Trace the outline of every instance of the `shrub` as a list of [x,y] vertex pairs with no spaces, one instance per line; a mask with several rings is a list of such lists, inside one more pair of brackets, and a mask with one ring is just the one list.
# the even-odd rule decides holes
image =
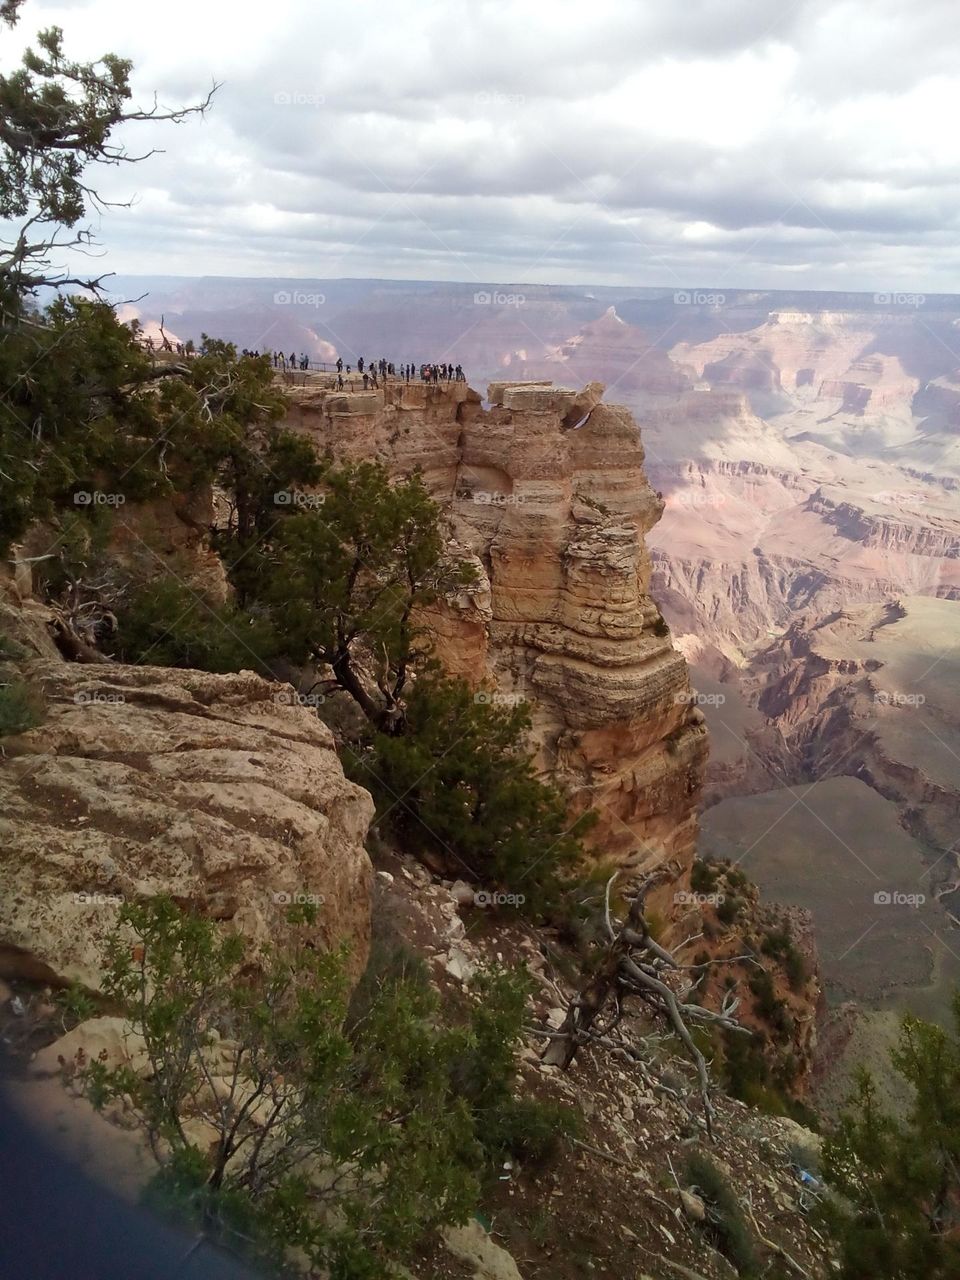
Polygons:
[[788,1091],[794,1083],[797,1067],[792,1053],[787,1052],[774,1070],[766,1055],[773,1052],[770,1042],[761,1035],[747,1037],[724,1031],[720,1042],[722,1051],[720,1055],[721,1076],[724,1089],[731,1096],[766,1114],[788,1116],[809,1128],[816,1130],[820,1126],[817,1117],[805,1104],[791,1097]]
[[26,651],[18,644],[0,632],[0,737],[22,733],[40,724],[44,716],[44,701],[39,692],[19,675],[9,662],[23,658]]
[[823,1172],[837,1195],[824,1200],[824,1217],[839,1243],[842,1280],[858,1280],[865,1276],[893,1276],[907,1280],[950,1280],[960,1274],[960,1241],[956,1234],[957,1206],[960,1196],[960,994],[953,997],[954,1030],[950,1031],[909,1015],[903,1019],[899,1041],[890,1058],[895,1070],[910,1085],[911,1101],[904,1115],[892,1116],[881,1108],[876,1086],[868,1071],[860,1071],[856,1092],[823,1148]]
[[769,931],[764,937],[760,947],[763,953],[780,960],[791,986],[794,991],[799,991],[807,980],[809,975],[808,966],[802,954],[796,946],[788,929],[782,926],[780,929]]
[[268,622],[232,605],[213,602],[175,577],[167,576],[156,582],[136,587],[117,611],[118,627],[114,653],[124,661],[225,673],[247,669],[266,674],[268,661],[276,651],[274,636]]
[[767,970],[761,969],[753,973],[749,979],[748,985],[755,998],[755,1006],[757,1013],[781,1033],[787,1034],[789,1030],[787,1023],[788,1015],[785,1002],[776,996],[772,977]]
[[475,1119],[477,1138],[490,1160],[497,1168],[505,1155],[538,1163],[552,1154],[560,1137],[577,1132],[577,1121],[568,1106],[513,1097],[512,1086],[515,1072],[514,1055],[524,1014],[525,1001],[532,985],[528,974],[494,971],[480,974],[473,985],[479,1000],[472,1010],[468,1032],[460,1056],[454,1061],[453,1078],[457,1096],[465,1099]]
[[560,792],[538,779],[522,740],[530,720],[522,705],[505,707],[485,700],[464,682],[433,674],[418,681],[409,698],[403,736],[376,733],[368,750],[346,761],[349,774],[373,793],[378,809],[403,845],[415,853],[427,850],[453,873],[502,887],[524,898],[523,906],[531,912],[544,911],[561,897],[563,877],[582,857],[581,835],[591,824],[594,815],[585,815],[571,824]]
[[441,1224],[464,1221],[474,1208],[490,1153],[545,1141],[548,1118],[525,1103],[512,1106],[513,1050],[520,1036],[525,994],[516,979],[503,973],[480,977],[480,996],[457,1025],[444,1025],[430,987],[400,971],[382,984],[359,1018],[348,1024],[343,957],[319,953],[311,946],[310,911],[291,911],[291,945],[250,954],[241,936],[219,933],[211,921],[183,914],[169,898],[125,905],[107,950],[104,992],[122,1008],[145,1041],[149,1072],[93,1062],[80,1075],[95,1106],[124,1097],[160,1165],[153,1192],[218,1238],[234,1244],[245,1239],[256,1255],[281,1263],[292,1248],[305,1254],[311,1267],[345,1280],[379,1278]]
[[739,915],[743,905],[742,899],[731,896],[725,896],[717,907],[717,916],[720,921],[727,925],[732,925],[736,920]]
[[15,676],[6,680],[0,675],[0,737],[19,734],[39,725],[43,719],[43,701],[38,692],[25,681]]
[[694,892],[701,893],[711,893],[715,888],[718,877],[718,869],[712,864],[696,857],[691,868],[691,887]]
[[[324,470],[322,506],[284,507],[293,513],[281,520],[271,513],[269,525],[253,542],[238,543],[239,556],[231,553],[233,581],[268,609],[282,638],[285,656],[296,665],[311,663],[329,667],[332,679],[354,700],[377,732],[393,734],[402,731],[405,695],[411,670],[422,663],[427,648],[423,636],[422,613],[445,593],[466,586],[476,578],[470,562],[449,562],[440,511],[418,474],[395,482],[381,463],[349,462]],[[377,672],[376,682],[365,677],[371,665]]]
[[695,1188],[705,1203],[707,1211],[707,1233],[716,1246],[733,1265],[741,1276],[748,1277],[758,1276],[760,1264],[754,1241],[735,1193],[728,1179],[713,1161],[703,1154],[694,1152],[690,1155],[686,1164],[686,1179]]

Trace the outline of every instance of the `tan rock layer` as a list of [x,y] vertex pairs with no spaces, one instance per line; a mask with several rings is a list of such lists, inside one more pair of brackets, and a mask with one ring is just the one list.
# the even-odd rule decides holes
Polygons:
[[316,942],[325,947],[348,943],[355,976],[365,963],[368,943],[371,867],[363,845],[372,812],[370,795],[344,778],[330,731],[309,711],[280,698],[277,687],[247,672],[231,676],[113,664],[73,666],[43,659],[33,662],[30,675],[43,690],[48,709],[42,726],[6,741],[0,787],[0,975],[98,983],[101,948],[125,899],[163,893],[214,918],[233,921],[255,944],[281,938],[289,905],[303,897],[317,905]]
[[450,670],[495,684],[498,693],[528,700],[533,721],[533,743],[543,768],[571,791],[576,808],[596,807],[601,819],[591,839],[598,855],[632,867],[648,867],[673,858],[684,871],[692,860],[696,837],[696,808],[708,752],[701,712],[692,705],[686,662],[674,648],[650,590],[651,564],[644,537],[660,517],[663,503],[646,482],[639,429],[626,408],[601,404],[602,386],[592,383],[580,392],[544,384],[495,383],[488,389],[489,408],[465,384],[395,385],[365,393],[339,394],[319,380],[294,390],[290,423],[341,458],[381,457],[398,476],[420,468],[431,491],[448,514],[454,548],[471,553],[481,573],[477,587],[437,611],[431,622],[440,656]]

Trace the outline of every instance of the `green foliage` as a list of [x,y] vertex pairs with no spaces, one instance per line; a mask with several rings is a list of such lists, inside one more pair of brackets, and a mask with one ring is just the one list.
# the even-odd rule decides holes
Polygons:
[[[279,1262],[290,1249],[302,1250],[312,1265],[344,1280],[381,1278],[436,1226],[465,1220],[475,1205],[488,1159],[520,1144],[511,1091],[514,1048],[520,1035],[525,993],[516,978],[501,973],[480,977],[477,995],[460,1024],[444,1026],[430,986],[401,968],[368,992],[359,1015],[348,1019],[343,957],[316,952],[309,928],[291,923],[291,945],[251,955],[241,937],[221,932],[208,920],[184,914],[168,899],[126,904],[107,951],[104,993],[120,1005],[144,1039],[151,1070],[143,1075],[95,1061],[83,1073],[87,1091],[98,1107],[126,1094],[161,1167],[154,1193],[223,1239],[251,1241],[256,1253]],[[545,1137],[524,1114],[519,1136]]]
[[742,899],[734,896],[726,895],[717,907],[717,917],[723,924],[730,925],[736,921],[742,909],[744,904]]
[[519,1044],[526,998],[532,987],[528,974],[498,970],[478,974],[472,985],[476,999],[463,1049],[454,1066],[453,1080],[457,1095],[466,1100],[475,1119],[478,1141],[496,1169],[505,1155],[538,1164],[553,1154],[560,1138],[578,1132],[577,1120],[567,1106],[514,1097],[512,1088],[515,1071],[514,1057]]
[[22,659],[26,656],[26,652],[21,645],[0,631],[0,662],[14,661]]
[[7,676],[0,668],[0,738],[22,733],[42,723],[44,715],[42,698],[34,688],[18,676],[14,675]]
[[40,724],[44,717],[44,700],[38,690],[20,676],[17,670],[9,664],[26,656],[22,647],[0,632],[0,738],[24,732]]
[[875,1083],[867,1071],[861,1071],[850,1105],[824,1147],[824,1174],[838,1195],[826,1204],[825,1215],[840,1244],[843,1280],[882,1276],[897,1280],[947,1280],[960,1274],[960,1239],[957,1234],[960,1209],[960,991],[953,1000],[955,1027],[953,1032],[909,1015],[903,1019],[899,1041],[891,1056],[895,1069],[912,1088],[913,1102],[908,1115],[898,1119],[881,1111]]
[[[131,62],[109,55],[95,64],[79,64],[65,57],[62,47],[62,32],[57,27],[39,33],[36,48],[26,51],[22,66],[10,75],[0,77],[0,145],[0,216],[13,219],[24,217],[33,209],[39,209],[42,220],[73,227],[84,215],[88,193],[82,174],[89,158],[105,147],[111,131],[123,119],[124,103],[130,98],[129,77]],[[65,139],[72,137],[75,145],[62,145]]]
[[792,1034],[793,1022],[785,1001],[776,995],[772,976],[765,968],[753,971],[748,981],[749,988],[755,999],[755,1011],[762,1018],[780,1035],[784,1037]]
[[753,1238],[735,1193],[728,1179],[713,1161],[703,1153],[693,1152],[686,1162],[686,1178],[704,1200],[707,1211],[707,1234],[743,1278],[760,1276],[760,1262]]
[[[232,345],[207,341],[203,354],[182,365],[157,365],[139,345],[133,330],[119,323],[110,305],[76,298],[57,299],[43,315],[29,319],[0,282],[0,308],[7,331],[0,346],[0,384],[10,388],[0,402],[0,552],[37,519],[56,520],[68,513],[94,519],[106,507],[121,517],[125,504],[190,490],[220,478],[227,483],[233,476],[233,460],[282,412],[282,400],[272,386],[273,373],[267,358],[238,358]],[[262,444],[263,470],[268,472],[271,441]]]
[[793,991],[800,991],[809,977],[808,966],[802,954],[796,946],[788,928],[785,926],[768,932],[762,940],[761,947],[763,953],[779,960],[782,964]]
[[749,1037],[723,1030],[718,1039],[715,1063],[725,1092],[765,1114],[785,1115],[814,1130],[819,1129],[819,1120],[811,1109],[790,1094],[796,1083],[797,1063],[791,1051],[779,1052],[761,1032]]
[[349,1004],[346,1023],[348,1028],[362,1021],[368,1014],[385,988],[405,983],[430,991],[430,976],[428,968],[422,957],[410,947],[392,924],[383,920],[375,905],[372,919],[370,947],[367,964],[354,989]]
[[719,874],[718,868],[714,864],[696,857],[691,867],[691,887],[694,892],[709,894],[713,892],[716,886]]
[[724,875],[727,885],[734,889],[744,890],[749,887],[751,883],[748,877],[739,867],[733,866],[728,863],[724,866]]
[[78,1023],[95,1016],[97,1009],[97,1000],[84,986],[75,983],[55,994],[54,1001],[60,1012],[61,1027],[66,1032]]
[[[0,240],[0,287],[8,280],[18,292],[27,292],[41,284],[65,283],[62,273],[51,272],[51,252],[92,243],[90,231],[75,232],[72,240],[60,233],[76,227],[90,209],[102,210],[106,202],[99,197],[87,169],[98,164],[117,165],[123,161],[135,162],[122,145],[111,141],[111,135],[125,122],[153,120],[179,121],[206,107],[210,97],[198,107],[162,112],[155,106],[148,111],[129,108],[131,63],[110,53],[93,62],[77,62],[64,54],[61,29],[55,27],[39,32],[35,47],[27,48],[20,66],[8,75],[0,75],[0,219],[20,224],[9,241]],[[11,26],[16,24],[22,0],[0,0],[0,20]]]
[[133,589],[117,611],[118,629],[114,644],[114,655],[127,662],[187,668],[224,673],[247,669],[264,673],[278,646],[269,623],[232,604],[222,604],[208,600],[199,590],[190,587],[175,577],[167,576]]
[[242,430],[243,415],[237,428],[225,442],[218,481],[229,501],[227,520],[214,530],[214,544],[230,568],[231,580],[241,604],[245,604],[264,592],[265,584],[271,581],[276,568],[270,555],[271,535],[281,520],[302,512],[304,502],[319,503],[323,498],[305,492],[305,487],[316,486],[326,472],[309,440],[273,424],[251,433]]
[[409,696],[403,737],[377,733],[369,750],[346,762],[351,775],[373,793],[379,810],[402,843],[415,852],[427,849],[449,865],[451,872],[524,896],[524,908],[537,913],[559,898],[563,876],[582,856],[581,836],[594,819],[588,814],[571,824],[561,794],[538,779],[522,741],[530,721],[524,705],[504,706],[484,700],[462,682],[433,674],[420,678]]
[[[256,561],[242,556],[242,574],[233,576],[246,596],[256,596],[271,611],[284,638],[286,655],[296,664],[311,661],[329,665],[336,683],[357,702],[367,719],[380,731],[397,732],[402,728],[402,697],[411,665],[426,655],[419,615],[444,592],[468,584],[475,576],[467,564],[446,565],[439,509],[430,498],[419,475],[394,483],[381,463],[361,462],[326,467],[322,475],[324,493],[295,506],[288,520],[272,519],[269,540],[263,537]],[[379,672],[375,690],[359,674],[358,663],[366,655]]]

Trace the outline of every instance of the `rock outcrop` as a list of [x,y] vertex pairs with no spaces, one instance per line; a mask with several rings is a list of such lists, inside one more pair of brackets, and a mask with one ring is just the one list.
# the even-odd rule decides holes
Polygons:
[[596,807],[601,819],[591,838],[599,855],[636,869],[675,859],[681,871],[690,865],[696,839],[696,808],[707,752],[702,713],[693,706],[685,661],[677,651],[649,590],[651,567],[645,536],[661,515],[662,503],[646,481],[639,430],[627,409],[602,403],[599,383],[575,392],[546,383],[494,383],[488,390],[489,409],[465,384],[391,385],[371,392],[339,393],[318,378],[294,390],[290,423],[341,457],[382,457],[398,475],[418,469],[449,518],[452,547],[473,557],[480,573],[477,586],[439,610],[432,622],[440,655],[450,669],[491,684],[491,696],[528,701],[536,747],[542,768],[570,790],[576,808]]
[[783,638],[757,657],[752,678],[760,707],[798,762],[821,775],[854,774],[900,807],[902,821],[912,833],[945,853],[937,868],[937,880],[951,891],[960,880],[960,865],[953,850],[960,813],[960,786],[956,762],[960,746],[960,709],[956,639],[960,617],[960,602],[922,597],[905,597],[887,603],[849,607],[823,618],[800,617]]
[[330,731],[308,710],[281,696],[291,692],[251,674],[225,675],[104,663],[76,666],[38,656],[26,668],[47,703],[42,725],[4,741],[5,760],[0,780],[0,976],[99,985],[101,948],[125,898],[167,893],[186,906],[237,926],[254,944],[282,937],[288,905],[304,897],[317,905],[316,940],[323,947],[347,942],[355,975],[365,963],[369,934],[370,863],[363,844],[372,812],[370,795],[344,778]]

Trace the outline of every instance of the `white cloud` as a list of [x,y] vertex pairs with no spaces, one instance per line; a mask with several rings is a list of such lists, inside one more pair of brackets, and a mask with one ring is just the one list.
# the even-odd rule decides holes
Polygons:
[[176,128],[131,131],[130,149],[156,144],[168,149],[138,168],[109,171],[101,184],[113,198],[141,192],[135,208],[110,212],[101,227],[110,265],[127,272],[405,276],[653,284],[712,282],[753,287],[793,284],[799,271],[811,287],[960,290],[960,161],[958,56],[960,36],[953,0],[818,0],[694,0],[670,7],[657,0],[470,0],[334,3],[330,0],[169,0],[149,18],[128,0],[30,1],[10,49],[40,26],[58,23],[78,57],[113,50],[133,59],[141,101],[156,87],[165,103],[198,97],[214,78],[224,83],[209,118]]

